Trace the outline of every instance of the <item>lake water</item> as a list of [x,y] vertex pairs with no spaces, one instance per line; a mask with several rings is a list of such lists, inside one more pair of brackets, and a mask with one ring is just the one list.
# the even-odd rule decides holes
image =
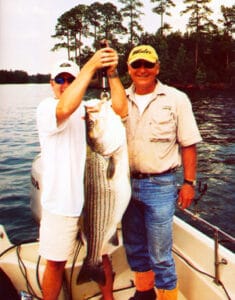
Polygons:
[[[10,238],[13,243],[36,239],[38,235],[38,226],[32,217],[29,205],[30,199],[30,171],[33,158],[40,152],[35,121],[36,108],[40,101],[52,93],[49,84],[35,85],[0,85],[0,223],[4,225]],[[202,91],[198,92],[191,92],[190,96],[197,121],[204,141],[198,145],[198,179],[207,184],[209,189],[198,205],[199,212],[201,217],[234,237],[235,233],[235,113],[235,98],[234,91]],[[180,211],[175,213],[197,227],[198,223],[184,217]],[[90,91],[88,97],[92,95],[94,91]],[[179,185],[181,182],[181,177],[179,173]],[[228,246],[234,250],[235,246]]]

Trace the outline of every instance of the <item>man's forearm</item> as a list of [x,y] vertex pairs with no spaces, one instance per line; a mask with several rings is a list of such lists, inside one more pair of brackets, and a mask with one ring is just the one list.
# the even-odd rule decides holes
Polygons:
[[118,75],[117,73],[117,75],[112,77],[110,76],[108,76],[109,80],[110,90],[111,92],[112,106],[115,112],[121,116],[121,117],[125,117],[127,115],[128,111],[128,104],[126,95],[125,90],[122,84]]
[[194,145],[188,146],[189,147],[184,147],[181,149],[182,153],[182,161],[184,173],[184,179],[191,181],[193,181],[196,179],[197,165],[197,151],[195,143]]

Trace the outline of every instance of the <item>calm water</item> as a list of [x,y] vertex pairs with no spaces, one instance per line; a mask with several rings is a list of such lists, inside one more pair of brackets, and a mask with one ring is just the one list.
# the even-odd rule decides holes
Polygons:
[[[0,223],[4,224],[10,238],[13,243],[38,238],[38,227],[32,218],[29,206],[30,184],[30,172],[32,160],[39,151],[39,146],[35,123],[35,109],[40,101],[51,93],[50,85],[0,85]],[[208,190],[198,206],[202,218],[215,225],[230,235],[235,236],[235,113],[235,97],[234,92],[204,92],[191,93],[190,97],[192,101],[195,114],[204,141],[198,147],[198,179],[208,184]],[[198,223],[185,219],[197,227]],[[177,215],[183,215],[177,211]]]

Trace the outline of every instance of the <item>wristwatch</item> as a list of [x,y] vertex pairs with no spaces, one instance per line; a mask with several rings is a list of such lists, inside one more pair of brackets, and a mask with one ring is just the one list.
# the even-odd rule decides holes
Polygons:
[[108,74],[108,78],[112,78],[110,79],[118,77],[118,73],[116,69],[112,74]]
[[188,184],[194,187],[196,186],[196,180],[191,181],[191,180],[184,179],[184,183]]

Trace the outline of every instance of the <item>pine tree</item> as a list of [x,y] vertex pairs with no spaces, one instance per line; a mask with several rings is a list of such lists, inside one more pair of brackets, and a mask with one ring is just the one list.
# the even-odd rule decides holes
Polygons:
[[212,13],[213,11],[209,8],[208,4],[212,1],[210,0],[184,0],[183,3],[188,5],[185,10],[181,11],[181,14],[184,14],[191,13],[187,27],[195,36],[195,75],[197,72],[198,67],[199,61],[198,63],[199,53],[199,48],[200,36],[206,33],[210,32],[210,28],[214,30],[216,26],[214,25],[213,21],[209,19],[209,17]]
[[152,3],[160,3],[157,6],[152,9],[153,12],[160,15],[161,17],[161,26],[160,31],[162,36],[163,34],[163,32],[164,28],[170,29],[169,28],[169,24],[163,22],[164,16],[164,15],[171,16],[171,14],[168,9],[172,8],[170,7],[175,7],[175,3],[171,0],[151,0]]
[[138,36],[137,32],[139,31],[143,31],[143,29],[141,25],[138,22],[140,15],[143,15],[141,8],[143,7],[143,3],[141,1],[137,0],[119,0],[119,2],[125,5],[120,11],[124,17],[126,17],[130,19],[129,24],[129,29],[130,37],[129,41],[130,49],[134,44],[134,42],[138,42],[139,39]]

